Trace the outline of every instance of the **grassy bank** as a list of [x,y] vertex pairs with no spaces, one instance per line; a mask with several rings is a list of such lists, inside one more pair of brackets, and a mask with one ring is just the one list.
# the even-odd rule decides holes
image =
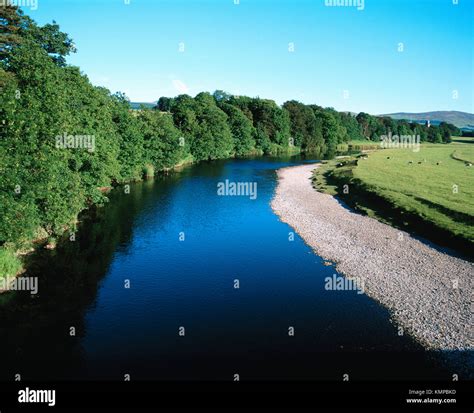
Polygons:
[[[43,228],[39,228],[36,235],[35,239],[26,240],[16,245],[10,243],[0,247],[0,278],[13,277],[24,271],[24,265],[21,256],[33,251],[33,249],[42,247],[49,248],[55,248],[58,239],[62,234],[57,234],[50,236]],[[142,179],[148,179],[152,178],[159,173],[166,173],[172,170],[178,170],[185,166],[193,163],[194,159],[191,155],[187,155],[171,168],[166,168],[155,171],[154,165],[146,164],[143,168],[143,174]],[[79,221],[77,216],[70,225],[75,227]],[[67,233],[71,229],[67,227],[64,232]],[[113,187],[106,187],[111,189]]]
[[[9,277],[14,276],[22,272],[24,268],[22,260],[19,257],[26,254],[19,253],[22,251],[33,251],[34,248],[55,248],[57,240],[62,234],[58,233],[51,237],[44,229],[40,228],[38,231],[38,236],[30,240],[24,240],[22,243],[15,246],[11,244],[8,248],[4,246],[0,246],[0,277]],[[147,164],[143,167],[141,179],[152,179],[159,174],[167,173],[179,170],[186,166],[196,162],[193,155],[189,154],[176,163],[173,167],[156,170],[152,164]],[[291,155],[301,153],[301,147],[291,147],[285,148],[274,144],[274,155],[283,154],[287,154]],[[245,156],[262,156],[264,152],[254,149]],[[75,226],[78,222],[77,216],[74,221]],[[65,233],[69,232],[69,227],[65,229]],[[112,189],[112,186],[106,188]]]
[[437,144],[423,144],[418,152],[408,149],[388,149],[371,153],[327,162],[315,172],[313,183],[318,190],[338,196],[348,204],[362,212],[395,226],[421,235],[441,244],[452,246],[471,256],[474,245],[474,167],[469,166],[474,156],[474,143],[455,142],[449,145]]

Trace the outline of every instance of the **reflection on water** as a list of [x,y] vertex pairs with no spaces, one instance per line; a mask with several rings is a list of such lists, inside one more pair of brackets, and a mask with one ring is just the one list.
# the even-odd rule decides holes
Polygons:
[[[203,163],[155,180],[134,184],[128,195],[120,188],[114,190],[107,205],[86,215],[74,242],[65,239],[54,251],[41,250],[31,256],[28,276],[39,276],[39,295],[31,296],[27,291],[0,296],[0,351],[3,356],[0,380],[12,380],[14,374],[20,373],[23,379],[122,379],[127,372],[135,379],[216,379],[231,380],[236,372],[244,379],[340,379],[346,372],[354,379],[448,379],[461,368],[472,369],[472,351],[450,355],[425,351],[407,337],[397,335],[397,327],[390,323],[388,312],[370,299],[353,291],[324,291],[324,278],[334,273],[296,234],[293,242],[287,240],[291,229],[274,215],[269,205],[276,183],[275,169],[301,160],[259,158]],[[217,196],[217,183],[228,179],[234,182],[257,182],[258,198]],[[287,335],[290,326],[295,328],[295,336]],[[178,335],[179,327],[184,327],[185,337]],[[233,288],[236,278],[240,284],[240,289]]]

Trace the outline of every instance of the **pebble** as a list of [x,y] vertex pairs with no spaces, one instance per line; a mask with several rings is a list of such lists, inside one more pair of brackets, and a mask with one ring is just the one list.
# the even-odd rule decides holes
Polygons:
[[[347,277],[358,277],[364,279],[366,294],[390,309],[394,321],[426,348],[442,350],[474,350],[474,344],[471,338],[472,324],[464,322],[471,319],[471,301],[474,279],[474,264],[435,249],[404,232],[369,217],[358,214],[345,208],[333,196],[317,192],[311,185],[312,172],[319,164],[308,164],[300,166],[278,169],[279,180],[271,206],[280,219],[294,228],[319,256],[335,265],[336,270]],[[452,279],[459,279],[458,288],[452,288]],[[404,237],[398,237],[401,231]]]

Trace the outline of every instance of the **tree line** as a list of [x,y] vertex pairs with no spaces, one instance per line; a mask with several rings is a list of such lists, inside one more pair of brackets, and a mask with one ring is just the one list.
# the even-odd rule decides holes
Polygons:
[[[104,189],[117,185],[138,180],[157,171],[166,170],[186,161],[205,161],[253,154],[310,153],[315,157],[333,157],[338,144],[354,140],[379,140],[382,134],[420,134],[421,141],[449,142],[451,135],[459,133],[452,125],[428,126],[360,113],[356,116],[315,105],[306,105],[294,100],[278,105],[273,100],[231,95],[221,91],[200,93],[194,97],[182,95],[173,98],[160,97],[154,109],[131,110],[129,100],[121,93],[111,94],[106,88],[93,86],[79,68],[66,64],[66,57],[75,51],[74,41],[54,23],[40,26],[15,6],[1,7],[2,40],[0,47],[1,128],[0,135],[0,248],[15,250],[31,240],[57,235],[74,229],[79,213],[90,206],[105,203],[107,199]],[[85,137],[93,140],[93,148],[76,145]],[[70,143],[58,147],[58,137]]]

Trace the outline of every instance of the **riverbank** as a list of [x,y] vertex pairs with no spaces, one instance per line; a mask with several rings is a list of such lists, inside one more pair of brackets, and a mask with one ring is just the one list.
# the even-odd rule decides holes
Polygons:
[[[28,269],[23,259],[36,250],[41,248],[50,249],[55,249],[58,240],[76,231],[79,224],[79,216],[83,213],[95,205],[93,204],[78,213],[73,222],[60,233],[49,234],[42,228],[38,228],[36,233],[34,239],[22,241],[21,247],[11,244],[6,248],[0,245],[0,283],[5,279],[9,278],[13,279],[24,273]],[[140,180],[141,181],[155,178],[155,174],[168,174],[173,171],[179,171],[196,162],[191,154],[171,167],[162,169],[155,171],[153,167],[149,168],[144,168],[144,173]],[[115,188],[134,183],[135,182],[140,182],[136,180],[123,182],[119,184],[97,188],[102,194],[106,195]],[[0,295],[9,291],[9,289],[0,289]]]
[[371,165],[371,174],[366,171],[364,179],[360,177],[359,170],[369,163],[371,159],[380,155],[366,154],[355,157],[325,161],[314,172],[312,179],[314,188],[320,192],[336,196],[346,205],[358,212],[376,219],[393,227],[406,231],[430,241],[440,246],[454,250],[470,261],[474,261],[473,221],[471,196],[468,192],[470,187],[469,176],[460,174],[456,177],[463,176],[461,192],[451,195],[447,193],[446,188],[450,188],[450,177],[440,175],[434,180],[431,175],[418,175],[416,170],[410,171],[413,176],[395,176],[404,167],[397,169],[395,162],[383,186],[376,183],[380,169]]
[[448,350],[465,350],[474,348],[469,332],[471,312],[470,299],[472,284],[471,276],[474,271],[473,264],[442,252],[418,240],[407,233],[380,222],[372,218],[354,213],[330,195],[317,192],[311,185],[312,171],[318,166],[313,164],[280,169],[278,173],[279,181],[271,206],[282,221],[293,227],[320,256],[335,263],[336,270],[348,277],[352,277],[364,280],[365,293],[379,302],[391,311],[394,322],[401,326],[400,332],[411,335],[426,348]]
[[[275,170],[284,166],[301,165],[305,160],[285,156],[276,159],[272,157],[226,160],[196,164],[181,172],[130,185],[130,192],[120,187],[110,193],[110,200],[105,207],[92,208],[81,216],[75,242],[59,239],[55,250],[39,249],[27,258],[24,278],[37,279],[38,294],[23,290],[0,295],[0,352],[13,355],[1,365],[0,378],[8,379],[20,370],[23,376],[39,380],[112,380],[122,374],[121,369],[125,362],[136,378],[155,380],[221,380],[235,370],[236,360],[247,378],[258,380],[336,380],[347,372],[352,380],[441,380],[456,371],[461,379],[467,379],[468,361],[462,370],[440,352],[425,352],[407,336],[398,337],[387,316],[387,311],[364,294],[340,293],[328,294],[321,286],[321,275],[332,277],[333,271],[297,237],[293,243],[287,241],[288,227],[279,221],[269,206],[276,184]],[[215,187],[226,179],[232,182],[257,182],[258,196],[254,201],[245,196],[216,196]],[[183,324],[186,338],[173,333]],[[64,333],[73,325],[76,329],[76,337]],[[131,279],[131,288],[124,290],[124,277]],[[295,337],[288,337],[288,326],[295,326]],[[235,279],[240,279],[240,289],[232,288]],[[209,259],[210,250],[217,259]],[[206,368],[196,370],[196,363]],[[178,236],[183,230],[185,241]]]

